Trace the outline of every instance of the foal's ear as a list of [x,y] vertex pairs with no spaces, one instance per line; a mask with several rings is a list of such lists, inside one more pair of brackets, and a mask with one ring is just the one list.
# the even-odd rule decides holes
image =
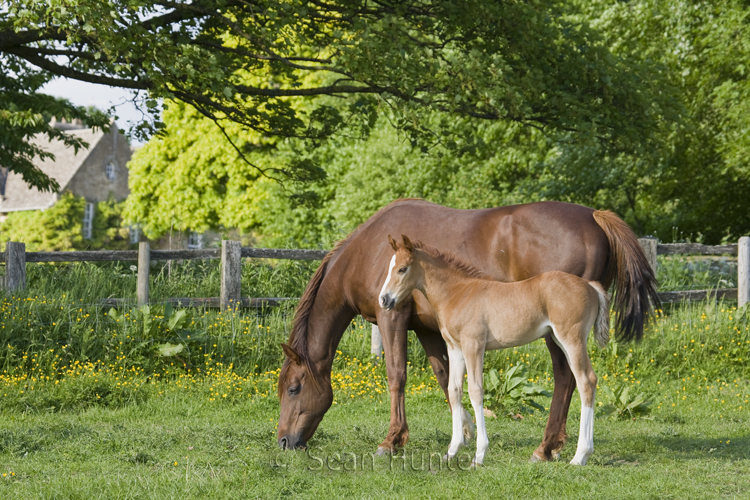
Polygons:
[[413,245],[411,241],[407,236],[402,234],[402,238],[403,240],[404,246],[408,251],[412,252],[413,250]]
[[398,246],[396,242],[392,237],[390,234],[388,236],[389,242],[395,252],[396,251],[398,250]]
[[281,342],[281,346],[285,354],[290,360],[296,364],[301,364],[302,360],[298,353],[290,346]]

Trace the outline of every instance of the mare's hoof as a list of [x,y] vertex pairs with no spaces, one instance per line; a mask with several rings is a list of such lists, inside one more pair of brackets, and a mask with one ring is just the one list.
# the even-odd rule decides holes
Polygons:
[[393,455],[395,452],[395,450],[391,448],[381,446],[380,448],[379,446],[375,455],[378,456],[382,456]]
[[535,453],[530,457],[529,462],[532,463],[537,463],[547,461],[543,458],[538,456],[535,451]]

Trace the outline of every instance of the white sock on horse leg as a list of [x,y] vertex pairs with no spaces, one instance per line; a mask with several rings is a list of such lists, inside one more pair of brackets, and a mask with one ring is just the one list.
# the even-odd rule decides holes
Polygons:
[[593,440],[594,412],[594,408],[585,406],[582,409],[578,444],[575,456],[570,463],[576,465],[585,465],[588,459],[593,452],[594,445]]

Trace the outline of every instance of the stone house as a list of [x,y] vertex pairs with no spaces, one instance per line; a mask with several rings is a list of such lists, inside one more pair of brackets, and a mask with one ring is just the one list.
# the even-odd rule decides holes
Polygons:
[[37,139],[38,144],[45,150],[50,152],[55,156],[55,160],[34,158],[34,164],[44,172],[57,181],[60,186],[60,192],[42,192],[27,185],[19,174],[9,172],[0,165],[0,221],[4,220],[10,212],[33,210],[44,210],[53,206],[60,198],[60,194],[68,191],[87,200],[83,226],[84,238],[91,238],[91,227],[96,203],[107,200],[111,195],[117,201],[123,200],[129,195],[127,163],[132,155],[132,149],[126,137],[118,132],[117,126],[113,124],[109,132],[87,128],[79,121],[54,123],[55,127],[79,137],[89,144],[89,149],[80,149],[77,155],[73,148],[68,148],[60,141],[49,141],[45,138]]

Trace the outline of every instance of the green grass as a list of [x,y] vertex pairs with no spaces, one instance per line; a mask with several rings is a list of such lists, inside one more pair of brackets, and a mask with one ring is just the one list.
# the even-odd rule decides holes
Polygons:
[[[188,310],[191,319],[173,332],[158,299],[170,296],[209,296],[218,294],[218,267],[210,262],[195,262],[171,272],[153,269],[152,295],[157,303],[147,312],[125,307],[116,321],[94,303],[100,297],[134,295],[135,273],[124,265],[29,266],[29,288],[22,294],[0,297],[0,498],[221,498],[334,497],[453,498],[471,495],[535,498],[750,498],[750,317],[731,302],[709,302],[669,307],[649,325],[643,342],[636,344],[611,343],[604,351],[593,345],[589,349],[600,384],[620,394],[628,387],[630,402],[642,393],[648,404],[642,413],[615,412],[606,417],[604,390],[598,391],[599,410],[595,426],[595,451],[586,468],[568,466],[577,441],[580,404],[575,395],[568,423],[570,441],[558,463],[530,464],[526,462],[542,438],[547,412],[527,413],[510,401],[488,423],[490,446],[484,468],[466,471],[474,443],[456,464],[436,461],[447,450],[451,427],[449,410],[414,336],[410,334],[407,403],[410,440],[400,459],[371,456],[388,431],[389,407],[385,369],[369,363],[369,325],[356,318],[340,344],[333,374],[335,401],[306,452],[280,452],[274,435],[279,411],[274,386],[282,356],[278,344],[287,338],[293,304],[275,310],[219,314],[212,310]],[[299,296],[314,266],[254,263],[243,268],[243,294],[258,296]],[[490,353],[485,364],[502,374],[521,363],[527,366],[529,381],[551,390],[551,364],[543,341],[522,348]],[[185,346],[178,356],[160,357],[158,347],[167,341]],[[671,282],[696,287],[704,277],[680,275],[674,268]],[[548,397],[537,400],[548,407]]]
[[585,468],[567,465],[575,451],[579,404],[572,405],[569,427],[571,438],[559,463],[527,464],[527,460],[541,439],[546,415],[530,415],[522,420],[488,419],[490,447],[484,468],[466,471],[472,447],[464,450],[459,461],[448,464],[430,458],[430,454],[444,454],[450,438],[450,415],[440,394],[431,389],[406,398],[412,438],[400,458],[370,457],[388,428],[388,396],[371,399],[344,398],[329,411],[306,452],[280,452],[274,439],[278,411],[276,399],[258,397],[230,402],[212,402],[191,390],[170,390],[143,403],[110,408],[96,407],[78,412],[4,412],[0,440],[0,497],[5,498],[264,498],[293,497],[316,498],[454,498],[472,495],[541,498],[746,498],[750,491],[750,444],[748,411],[730,410],[714,399],[722,395],[718,388],[683,399],[675,395],[681,386],[672,381],[663,383],[666,407],[654,411],[648,419],[626,420],[597,419],[595,430],[596,451]]

